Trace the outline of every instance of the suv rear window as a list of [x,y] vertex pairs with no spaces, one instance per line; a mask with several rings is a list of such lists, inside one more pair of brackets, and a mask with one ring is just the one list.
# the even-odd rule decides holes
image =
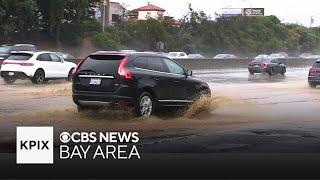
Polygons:
[[140,57],[136,58],[133,62],[133,66],[138,68],[147,69],[148,69],[148,61],[147,57]]
[[7,59],[8,60],[13,60],[26,61],[30,59],[33,55],[32,54],[24,53],[13,53],[15,54],[11,54]]
[[165,66],[161,58],[159,57],[137,57],[133,62],[133,66],[139,68],[151,70],[156,71],[162,72],[166,72]]
[[272,59],[259,58],[256,59],[251,62],[259,63],[268,62],[272,61],[270,60]]
[[81,65],[79,68],[79,72],[82,71],[89,71],[97,73],[105,73],[109,74],[111,73],[113,74],[117,72],[121,60],[125,58],[125,56],[117,55],[90,55]]
[[159,57],[148,57],[148,67],[147,69],[153,70],[155,71],[166,72],[165,67],[161,58]]

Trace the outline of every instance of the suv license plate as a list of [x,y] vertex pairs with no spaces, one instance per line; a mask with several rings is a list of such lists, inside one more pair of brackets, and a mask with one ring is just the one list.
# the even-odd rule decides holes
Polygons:
[[99,78],[91,78],[90,81],[90,85],[100,85],[101,83],[101,79]]
[[14,76],[14,72],[9,72],[8,75],[10,76]]

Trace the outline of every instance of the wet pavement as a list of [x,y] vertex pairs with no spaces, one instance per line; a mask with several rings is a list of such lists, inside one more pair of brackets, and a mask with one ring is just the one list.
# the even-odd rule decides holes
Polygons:
[[195,70],[194,73],[197,76],[209,83],[213,83],[234,84],[245,84],[259,82],[271,83],[274,82],[285,82],[292,81],[307,80],[307,76],[308,74],[309,68],[288,68],[286,73],[285,76],[280,75],[270,76],[266,74],[259,74],[251,75],[249,74],[247,69],[243,68],[241,69],[232,69],[200,70]]
[[78,114],[71,98],[70,83],[54,81],[46,85],[36,86],[27,81],[19,81],[15,85],[9,86],[0,81],[0,151],[9,151],[7,144],[15,143],[15,127],[21,125],[53,125],[56,132],[67,131],[138,131],[142,138],[140,146],[143,152],[178,152],[182,153],[187,152],[213,153],[218,152],[302,152],[320,152],[320,120],[318,111],[320,110],[320,88],[313,89],[308,86],[307,80],[308,68],[288,68],[286,76],[277,75],[272,77],[266,74],[256,74],[252,76],[248,75],[247,69],[195,70],[194,74],[209,83],[215,97],[203,101],[192,107],[188,115],[181,113],[169,115],[166,111],[147,119],[143,118],[137,118],[127,112],[114,112],[108,111],[96,113]]

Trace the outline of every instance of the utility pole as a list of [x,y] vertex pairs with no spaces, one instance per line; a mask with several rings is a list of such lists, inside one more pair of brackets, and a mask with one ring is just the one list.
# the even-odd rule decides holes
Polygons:
[[106,0],[103,0],[103,9],[102,24],[102,31],[105,32],[105,22],[106,14],[105,16],[106,12],[106,7],[105,9],[106,5],[106,2],[107,4]]
[[314,22],[314,20],[313,16],[311,16],[310,21],[310,28],[311,28]]
[[109,19],[110,21],[110,0],[105,0],[106,2],[106,16],[108,26],[110,23]]

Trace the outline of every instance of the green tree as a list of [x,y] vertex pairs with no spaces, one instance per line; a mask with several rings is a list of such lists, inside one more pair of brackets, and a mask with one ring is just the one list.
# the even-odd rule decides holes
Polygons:
[[37,5],[35,0],[13,0],[9,1],[5,0],[1,0],[0,3],[0,22],[1,26],[0,29],[0,33],[4,35],[5,39],[6,38],[13,36],[18,36],[24,38],[36,33],[34,32],[39,30],[37,12],[36,14]]
[[85,29],[84,23],[93,23],[89,20],[95,21],[92,18],[93,12],[92,8],[97,0],[67,0],[69,1],[61,0],[47,0],[45,1],[41,0],[37,0],[41,17],[41,24],[44,30],[52,37],[54,37],[59,48],[61,48],[61,41],[68,42],[71,44],[75,43],[79,43],[79,39],[83,38],[84,33]]

